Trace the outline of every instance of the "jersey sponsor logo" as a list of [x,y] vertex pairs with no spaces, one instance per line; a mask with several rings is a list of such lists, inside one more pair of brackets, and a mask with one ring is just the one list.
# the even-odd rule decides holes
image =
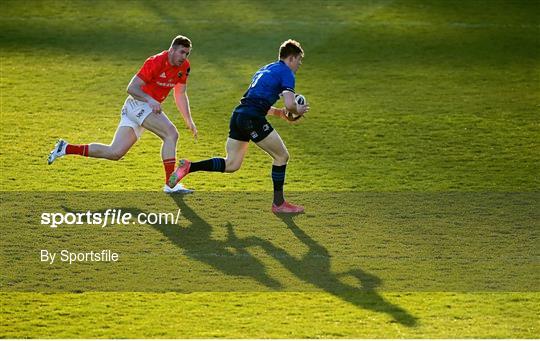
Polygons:
[[169,87],[171,88],[175,86],[177,84],[173,83],[157,82],[155,83],[158,85],[164,87]]
[[163,72],[160,74],[160,78],[166,78],[166,74],[167,73]]

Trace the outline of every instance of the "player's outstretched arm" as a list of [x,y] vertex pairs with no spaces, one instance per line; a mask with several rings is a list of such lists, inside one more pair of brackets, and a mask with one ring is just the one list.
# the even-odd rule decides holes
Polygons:
[[186,125],[191,131],[194,137],[197,138],[198,132],[197,128],[192,118],[190,109],[189,100],[187,93],[187,84],[178,83],[174,89],[174,96],[176,105],[179,111],[182,115]]

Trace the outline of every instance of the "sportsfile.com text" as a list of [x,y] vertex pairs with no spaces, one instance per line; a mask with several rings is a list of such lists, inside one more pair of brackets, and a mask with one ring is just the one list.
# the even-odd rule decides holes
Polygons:
[[96,212],[87,211],[85,212],[45,212],[41,214],[41,225],[45,225],[54,228],[64,225],[97,225],[104,227],[115,225],[128,225],[137,224],[141,225],[148,224],[177,224],[181,214],[181,209],[177,210],[176,214],[170,213],[140,212],[135,215],[129,212],[126,212],[121,209],[108,209],[104,211]]

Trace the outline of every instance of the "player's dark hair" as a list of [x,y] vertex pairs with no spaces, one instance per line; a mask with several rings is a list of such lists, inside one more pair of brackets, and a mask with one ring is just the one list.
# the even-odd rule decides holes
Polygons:
[[285,59],[290,56],[296,56],[301,55],[302,57],[304,56],[304,52],[299,42],[296,41],[291,39],[288,39],[282,43],[279,49],[279,59]]
[[180,35],[178,35],[172,40],[171,47],[176,48],[179,46],[190,48],[192,47],[192,44],[190,39],[184,36]]

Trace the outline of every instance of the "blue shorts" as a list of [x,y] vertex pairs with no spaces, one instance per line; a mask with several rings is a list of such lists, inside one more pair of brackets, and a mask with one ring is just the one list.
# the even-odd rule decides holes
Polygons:
[[232,114],[230,121],[230,126],[229,137],[236,140],[248,142],[248,141],[259,142],[268,136],[274,129],[264,115],[257,115],[242,113],[235,111]]

